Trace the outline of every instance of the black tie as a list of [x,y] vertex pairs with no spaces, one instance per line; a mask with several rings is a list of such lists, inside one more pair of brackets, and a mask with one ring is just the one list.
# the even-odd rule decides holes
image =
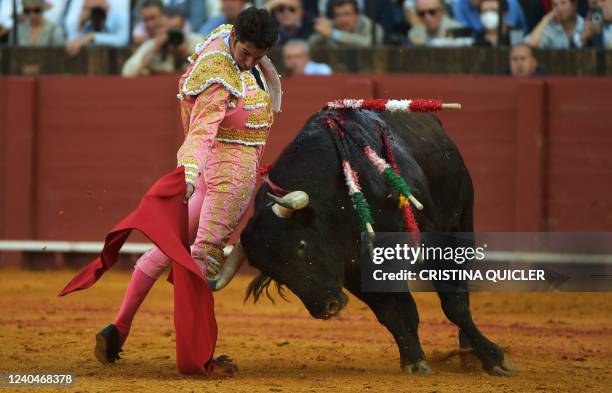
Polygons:
[[256,81],[258,85],[262,90],[266,91],[264,84],[261,78],[261,76],[259,72],[256,67],[253,67],[251,71],[256,80]]

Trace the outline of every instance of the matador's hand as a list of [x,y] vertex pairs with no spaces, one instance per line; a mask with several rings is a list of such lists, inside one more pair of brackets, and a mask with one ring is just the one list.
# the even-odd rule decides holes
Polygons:
[[186,183],[186,192],[184,200],[184,203],[187,204],[189,200],[193,193],[194,193],[195,189],[194,185],[190,183]]

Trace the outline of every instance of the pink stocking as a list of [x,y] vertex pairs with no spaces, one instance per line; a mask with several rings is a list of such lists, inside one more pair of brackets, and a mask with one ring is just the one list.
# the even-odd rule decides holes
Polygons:
[[125,294],[123,301],[114,324],[119,331],[121,346],[125,341],[129,333],[134,315],[152,287],[156,280],[150,277],[137,267],[136,266],[133,273]]

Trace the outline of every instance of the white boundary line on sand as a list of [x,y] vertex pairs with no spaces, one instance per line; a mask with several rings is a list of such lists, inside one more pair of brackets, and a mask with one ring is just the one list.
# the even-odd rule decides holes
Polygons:
[[[99,253],[102,249],[104,242],[88,242],[66,241],[40,241],[18,240],[0,240],[0,251],[30,252],[67,253]],[[151,243],[125,243],[119,253],[126,254],[141,254],[150,249],[154,245]],[[224,254],[228,255],[233,246],[226,246],[224,250]]]
[[[495,262],[514,262],[537,263],[546,264],[550,263],[573,264],[589,264],[612,265],[612,255],[608,254],[565,254],[559,253],[508,251],[486,251],[484,261]],[[103,247],[103,242],[81,242],[59,241],[40,241],[0,240],[0,251],[35,252],[91,253],[99,253]],[[154,245],[150,243],[125,243],[120,252],[124,254],[140,254],[145,252]],[[224,248],[224,254],[228,256],[233,246],[229,245]]]

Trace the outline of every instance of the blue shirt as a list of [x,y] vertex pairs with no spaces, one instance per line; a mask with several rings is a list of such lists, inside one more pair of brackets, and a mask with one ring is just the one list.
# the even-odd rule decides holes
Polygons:
[[[471,0],[456,0],[453,5],[453,17],[460,23],[477,31],[482,31],[483,27],[480,18],[480,13],[479,8],[474,7],[471,2]],[[522,9],[517,0],[508,0],[508,11],[506,19],[506,23],[515,29],[519,29],[525,32],[527,27],[526,20]]]
[[611,49],[612,49],[612,25],[610,24],[609,24],[604,27],[603,34],[603,40],[604,48]]
[[201,34],[205,36],[209,35],[213,30],[221,25],[228,23],[228,22],[227,18],[223,15],[217,15],[219,16],[214,16],[208,19],[201,28],[199,32]]
[[326,64],[322,63],[318,63],[311,61],[309,61],[306,65],[304,70],[304,74],[307,75],[331,75],[332,73],[332,69]]
[[207,9],[207,0],[163,0],[166,7],[181,10],[186,17],[192,32],[198,32],[202,26],[204,21],[208,20]]

